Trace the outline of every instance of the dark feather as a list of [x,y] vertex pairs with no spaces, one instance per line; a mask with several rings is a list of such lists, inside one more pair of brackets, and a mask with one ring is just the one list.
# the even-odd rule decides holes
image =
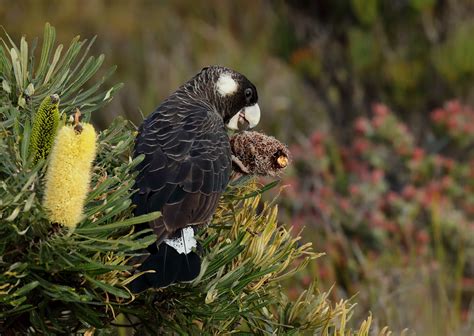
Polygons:
[[[222,119],[212,107],[197,99],[183,103],[183,97],[176,95],[170,98],[145,120],[140,128],[135,147],[135,155],[145,154],[145,158],[141,164],[135,187],[138,191],[133,198],[137,215],[153,211],[162,211],[162,222],[167,230],[158,229],[154,231],[167,236],[180,229],[189,225],[205,224],[209,221],[229,180],[231,168],[231,158],[229,140]],[[164,237],[157,237],[160,241]]]

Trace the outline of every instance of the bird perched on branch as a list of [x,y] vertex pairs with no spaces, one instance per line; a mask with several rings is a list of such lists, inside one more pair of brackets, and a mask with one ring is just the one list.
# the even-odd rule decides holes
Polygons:
[[219,200],[229,181],[232,168],[232,155],[226,127],[235,130],[251,129],[259,123],[260,112],[256,87],[242,74],[223,66],[210,66],[203,69],[164,101],[141,125],[135,144],[135,156],[144,155],[144,160],[137,166],[138,174],[135,184],[136,191],[132,200],[135,205],[135,216],[161,210],[161,218],[149,223],[157,238],[157,242],[148,248],[150,254],[140,267],[139,271],[152,270],[156,272],[146,273],[131,283],[131,289],[136,292],[152,287],[163,287],[173,283],[192,280],[199,274],[201,262],[198,254],[193,250],[197,245],[194,235],[195,229],[207,225],[213,216]]

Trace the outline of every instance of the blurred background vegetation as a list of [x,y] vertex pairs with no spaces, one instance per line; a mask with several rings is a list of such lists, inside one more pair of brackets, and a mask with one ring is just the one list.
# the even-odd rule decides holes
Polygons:
[[[282,219],[297,227],[306,226],[303,235],[328,256],[318,260],[301,282],[308,283],[317,275],[324,290],[334,285],[334,298],[356,297],[359,306],[355,313],[365,316],[370,309],[382,325],[389,324],[394,331],[406,328],[421,335],[469,335],[474,333],[474,315],[471,303],[474,293],[473,238],[474,130],[474,71],[474,3],[469,0],[383,0],[189,1],[142,1],[46,0],[14,1],[0,0],[0,23],[16,41],[24,33],[30,38],[41,36],[45,21],[57,27],[58,39],[66,46],[78,32],[84,38],[100,37],[93,46],[95,54],[106,53],[105,68],[119,66],[110,83],[125,82],[115,99],[93,118],[97,127],[105,127],[120,114],[137,124],[177,87],[206,65],[221,64],[237,69],[248,76],[258,87],[263,117],[260,129],[290,144],[295,158],[293,169],[283,182]],[[290,294],[298,295],[299,285],[293,283],[287,287]]]

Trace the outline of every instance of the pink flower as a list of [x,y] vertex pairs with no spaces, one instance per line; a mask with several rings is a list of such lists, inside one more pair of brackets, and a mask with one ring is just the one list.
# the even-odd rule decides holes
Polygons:
[[310,138],[310,141],[313,146],[314,146],[322,144],[322,143],[326,137],[326,136],[323,132],[319,131],[314,131]]
[[391,233],[395,233],[399,231],[398,225],[396,225],[393,221],[387,220],[386,219],[383,223],[383,228],[387,231]]
[[397,129],[399,133],[404,134],[406,134],[408,132],[408,128],[405,124],[401,123],[398,123],[397,125]]
[[463,277],[461,282],[462,282],[463,287],[474,287],[474,278],[470,277]]
[[445,168],[449,171],[453,170],[456,164],[454,160],[450,158],[443,158],[443,164]]
[[436,153],[433,157],[433,162],[436,167],[441,167],[443,164],[443,157],[441,155],[437,154]]
[[352,185],[349,186],[349,190],[350,194],[355,195],[359,195],[360,193],[360,187],[357,185],[352,184]]
[[403,197],[404,197],[407,199],[411,199],[415,197],[417,191],[415,187],[412,185],[407,185],[403,188],[402,193]]
[[371,179],[372,183],[376,184],[377,183],[381,182],[384,178],[385,174],[383,170],[379,169],[376,169],[372,171],[371,175]]
[[321,279],[325,279],[329,278],[330,274],[330,273],[327,267],[323,265],[322,265],[318,268],[319,272],[318,271],[320,280]]
[[308,284],[310,284],[312,280],[311,276],[307,275],[305,275],[306,276],[303,276],[302,280],[302,284],[306,287],[310,285]]
[[430,239],[430,237],[426,230],[421,230],[416,233],[416,238],[417,242],[422,243],[420,244],[425,244],[429,243]]
[[453,185],[453,181],[451,177],[451,176],[446,175],[441,178],[441,182],[440,183],[442,188],[444,189],[448,189]]
[[375,116],[372,120],[372,124],[376,129],[381,127],[384,123],[386,119],[384,116]]
[[376,103],[372,105],[372,110],[374,114],[375,115],[381,117],[386,117],[389,113],[390,112],[388,108],[385,104],[377,103]]
[[366,118],[360,117],[358,118],[357,118],[354,124],[354,128],[356,132],[362,134],[366,134],[368,131],[370,126],[368,121]]
[[413,160],[417,161],[418,162],[422,160],[425,156],[425,152],[424,149],[420,148],[421,147],[416,147],[413,152],[413,157],[412,155]]
[[365,139],[359,138],[355,140],[353,144],[354,149],[357,154],[362,154],[366,152],[370,147],[370,143]]
[[326,186],[322,186],[319,192],[322,198],[327,199],[333,196],[333,191],[330,187]]
[[340,198],[339,201],[339,205],[341,209],[347,212],[351,207],[351,204],[349,200],[345,198]]
[[465,133],[469,134],[471,132],[472,128],[472,124],[470,123],[464,123],[466,124],[462,125],[462,131]]
[[455,114],[461,111],[462,109],[462,107],[459,101],[457,100],[454,100],[447,102],[445,105],[446,110],[450,113]]
[[403,144],[399,144],[395,149],[397,153],[398,154],[402,156],[409,156],[411,148],[405,143],[401,143]]
[[431,114],[431,119],[436,123],[442,123],[444,120],[446,116],[446,113],[444,109],[438,108],[439,109],[435,109]]
[[447,125],[448,129],[454,131],[458,129],[458,125],[459,125],[458,121],[455,117],[451,116],[450,116],[447,121]]
[[386,223],[386,219],[384,217],[382,213],[377,211],[369,214],[369,225],[374,228],[384,228]]
[[325,147],[323,145],[319,144],[315,145],[314,144],[313,151],[314,153],[317,158],[319,158],[324,157],[326,153],[325,151]]
[[392,191],[391,191],[387,194],[386,199],[389,204],[393,204],[394,203],[399,199],[399,195],[396,193]]

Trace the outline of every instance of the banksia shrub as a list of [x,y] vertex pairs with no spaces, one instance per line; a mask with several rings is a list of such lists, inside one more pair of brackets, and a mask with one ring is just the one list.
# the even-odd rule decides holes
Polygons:
[[51,154],[51,158],[45,179],[46,179],[44,201],[44,206],[47,210],[48,217],[50,221],[65,225],[73,230],[83,215],[83,209],[90,184],[92,163],[95,157],[96,151],[96,134],[92,125],[88,124],[82,125],[78,124],[74,126],[63,126],[59,131]]
[[[110,307],[132,298],[124,282],[129,279],[127,260],[152,242],[153,237],[139,237],[133,234],[134,224],[151,220],[159,215],[155,213],[141,218],[131,216],[130,199],[133,177],[132,170],[140,160],[129,160],[134,131],[129,123],[119,120],[97,136],[98,161],[90,172],[90,191],[77,207],[83,207],[81,218],[62,222],[78,226],[74,232],[50,224],[49,214],[43,205],[46,181],[45,172],[50,169],[50,187],[48,199],[67,203],[70,196],[67,192],[74,193],[66,184],[79,176],[66,176],[75,172],[77,160],[86,161],[89,168],[93,158],[95,133],[92,126],[85,125],[81,135],[77,135],[69,126],[61,134],[58,141],[69,140],[66,151],[60,149],[50,167],[48,160],[36,165],[29,164],[29,145],[32,135],[32,120],[44,99],[58,93],[61,97],[61,109],[66,113],[72,112],[72,96],[77,106],[84,106],[86,121],[91,113],[111,99],[117,86],[100,91],[100,82],[87,89],[82,86],[101,66],[93,56],[85,63],[76,57],[83,57],[80,52],[88,44],[75,38],[72,42],[69,51],[61,58],[53,57],[55,30],[46,24],[41,56],[37,69],[32,65],[26,41],[22,39],[20,48],[8,41],[0,47],[1,81],[0,94],[0,251],[2,258],[0,265],[0,335],[11,335],[32,333],[53,334],[71,334],[91,326],[104,327],[113,317]],[[69,163],[71,170],[63,171],[57,167]],[[74,150],[73,141],[82,143]],[[5,52],[3,45],[8,46],[10,53]],[[75,75],[71,77],[72,67],[76,69]],[[73,163],[68,154],[75,155]],[[64,218],[53,218],[60,222]]]
[[[160,212],[134,217],[131,200],[134,172],[142,157],[131,159],[135,130],[130,123],[118,118],[106,129],[97,134],[89,124],[61,127],[48,160],[34,166],[27,164],[31,114],[45,97],[58,91],[66,114],[71,111],[71,96],[86,109],[85,116],[109,100],[114,90],[109,88],[103,95],[97,92],[98,84],[82,91],[81,85],[61,87],[73,63],[69,57],[78,53],[83,44],[74,42],[63,60],[51,60],[48,55],[53,45],[53,30],[48,24],[45,29],[44,49],[38,78],[31,76],[31,72],[22,72],[16,84],[18,89],[30,83],[39,90],[23,102],[24,90],[0,90],[0,177],[0,212],[2,220],[0,227],[0,334],[5,335],[30,334],[111,334],[116,324],[136,329],[138,335],[175,334],[226,334],[232,332],[280,335],[306,333],[368,335],[371,318],[352,328],[345,324],[352,313],[353,305],[345,300],[333,305],[326,294],[311,284],[299,299],[292,300],[285,295],[282,280],[290,278],[320,255],[313,251],[310,244],[299,244],[299,238],[277,220],[278,209],[274,204],[261,201],[260,195],[268,186],[259,186],[250,176],[243,176],[231,182],[208,229],[203,231],[199,238],[204,253],[201,274],[192,282],[144,292],[136,296],[127,287],[138,275],[134,261],[143,256],[143,251],[156,240],[151,230],[137,231],[135,225],[158,219]],[[26,41],[22,40],[20,50],[10,59],[0,46],[1,77],[3,81],[13,78],[22,69],[30,69]],[[83,69],[79,64],[75,77],[87,78],[91,71],[86,63]],[[70,230],[57,225],[50,225],[53,221],[75,229]],[[65,66],[54,72],[56,62]],[[18,53],[24,58],[16,65]]]
[[33,126],[30,139],[29,154],[32,158],[33,162],[37,164],[38,160],[47,158],[53,143],[57,130],[59,122],[59,111],[58,107],[59,103],[59,97],[57,94],[53,94],[44,98],[37,111],[34,117]]

